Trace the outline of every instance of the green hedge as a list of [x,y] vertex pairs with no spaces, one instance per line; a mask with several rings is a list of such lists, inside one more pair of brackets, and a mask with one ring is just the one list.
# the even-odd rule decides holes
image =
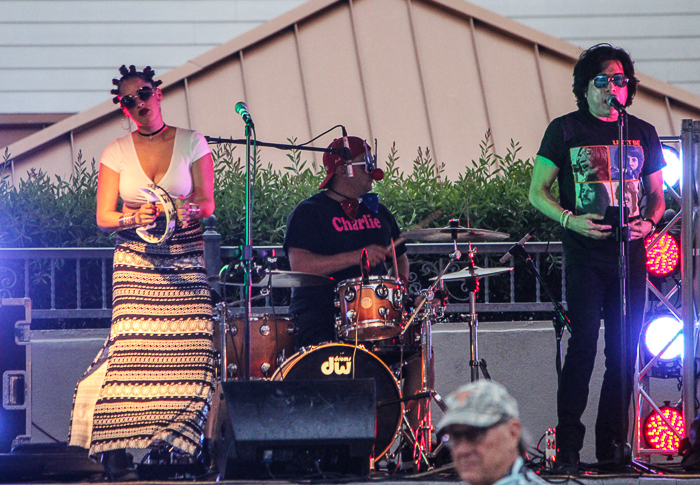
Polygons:
[[[515,240],[536,226],[544,230],[537,235],[540,240],[559,239],[559,228],[529,204],[527,196],[532,169],[531,160],[520,158],[520,147],[513,142],[504,157],[494,155],[487,138],[481,145],[481,157],[463,167],[457,180],[450,180],[444,176],[445,165],[434,163],[429,149],[419,149],[408,174],[398,168],[399,154],[393,146],[384,164],[385,179],[375,184],[380,200],[394,212],[400,227],[405,230],[432,215],[434,219],[427,227],[447,226],[450,218],[458,218],[464,226],[467,221],[467,206],[471,227],[508,232]],[[114,236],[98,230],[95,219],[95,199],[97,179],[97,167],[94,159],[88,164],[79,153],[72,175],[67,180],[32,169],[17,187],[11,186],[9,174],[3,172],[0,188],[0,247],[26,248],[33,247],[96,247],[114,245]],[[322,168],[305,160],[305,152],[290,152],[288,167],[276,169],[261,162],[265,153],[261,150],[256,164],[255,179],[253,233],[254,245],[281,244],[284,238],[286,220],[296,204],[316,192],[323,175]],[[245,180],[246,176],[242,150],[224,146],[214,147],[216,178],[215,189],[217,229],[222,235],[222,245],[239,245],[244,234]]]

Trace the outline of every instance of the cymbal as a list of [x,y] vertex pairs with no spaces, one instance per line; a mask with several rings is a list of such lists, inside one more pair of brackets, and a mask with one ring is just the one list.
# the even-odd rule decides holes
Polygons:
[[495,231],[473,228],[467,228],[459,226],[454,228],[450,227],[418,229],[413,230],[403,233],[400,237],[404,239],[422,242],[451,242],[453,231],[457,233],[457,242],[481,242],[500,241],[508,238],[510,234]]
[[[273,270],[266,273],[260,278],[254,278],[252,285],[254,287],[265,287],[270,286],[273,288],[294,288],[312,286],[320,286],[333,284],[334,280],[329,277],[301,272],[277,270]],[[240,286],[245,285],[241,276],[234,276],[226,282],[227,285]]]
[[[492,267],[484,268],[476,266],[472,268],[465,268],[459,271],[445,274],[442,279],[445,280],[458,280],[472,278],[482,278],[501,274],[513,271],[514,267]],[[437,278],[437,277],[429,279],[434,282]]]

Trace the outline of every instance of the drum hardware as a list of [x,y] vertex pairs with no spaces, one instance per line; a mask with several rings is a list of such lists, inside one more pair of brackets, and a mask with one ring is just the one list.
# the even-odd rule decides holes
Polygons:
[[[313,274],[293,271],[273,270],[268,270],[259,273],[258,276],[253,278],[252,287],[285,288],[292,288],[329,285],[334,283],[333,279],[329,277]],[[224,284],[234,286],[244,286],[244,282],[243,275],[231,275]]]
[[[269,378],[285,359],[293,353],[296,329],[293,318],[288,315],[280,315],[272,313],[254,314],[250,317],[251,359],[252,364],[250,374],[251,378]],[[220,375],[224,380],[241,378],[246,369],[242,357],[245,348],[243,315],[231,312],[229,307],[219,303],[215,318],[216,325],[214,341],[220,361]]]
[[[514,267],[491,267],[483,268],[473,265],[473,254],[470,249],[469,265],[465,268],[459,271],[442,276],[442,281],[464,280],[469,296],[469,302],[470,342],[470,356],[471,382],[478,380],[479,376],[478,372],[480,368],[485,378],[490,379],[487,367],[486,360],[478,358],[478,339],[477,335],[478,319],[476,312],[476,302],[477,280],[481,278],[502,274],[513,271]],[[437,278],[432,278],[431,280],[437,280]]]
[[457,225],[440,228],[415,229],[401,234],[402,239],[420,242],[431,242],[435,243],[444,242],[492,242],[501,241],[511,236],[509,234],[495,231],[465,227]]
[[[269,297],[273,288],[291,288],[307,286],[318,286],[333,283],[332,279],[328,277],[299,272],[276,270],[275,265],[276,259],[274,253],[265,251],[259,253],[258,263],[262,258],[261,264],[254,264],[251,270],[252,279],[251,287],[260,288],[260,295],[251,296],[225,304],[226,311],[222,311],[218,304],[218,315],[228,315],[224,320],[217,317],[215,323],[218,327],[218,334],[222,337],[215,340],[220,350],[220,375],[224,381],[233,378],[242,378],[246,371],[243,358],[238,352],[246,352],[242,315],[232,320],[233,313],[228,311],[233,307]],[[281,342],[276,342],[278,353],[273,355],[264,331],[265,326],[258,328],[256,334],[255,324],[260,318],[254,314],[250,314],[249,319],[251,326],[250,330],[251,350],[252,351],[250,377],[257,378],[269,378],[284,360],[293,353],[293,337],[296,330],[289,326]],[[241,266],[230,265],[221,270],[222,284],[224,289],[228,286],[244,286],[245,274]],[[277,319],[288,320],[289,316],[273,314],[272,319],[278,324]],[[230,335],[233,339],[229,344],[225,335]],[[231,325],[231,321],[239,322],[241,329],[236,325]],[[280,334],[276,333],[274,337],[278,338]],[[268,326],[268,333],[272,329]],[[234,349],[230,348],[233,343]]]
[[[483,268],[477,266],[471,265],[461,270],[447,274],[441,277],[443,281],[458,280],[473,278],[480,278],[493,276],[513,271],[513,267],[487,267]],[[438,278],[432,278],[432,282]]]
[[[254,301],[263,299],[267,298],[270,294],[269,289],[267,288],[262,288],[259,295],[255,296],[256,297],[251,297],[251,301]],[[236,306],[245,303],[245,300],[240,299],[242,300],[236,300],[228,304],[230,306]]]
[[[409,423],[404,435],[414,447],[413,457],[415,465],[420,469],[422,463],[431,466],[430,460],[434,458],[443,445],[442,443],[433,450],[431,441],[432,431],[430,406],[433,399],[444,412],[446,407],[441,397],[431,385],[432,324],[437,320],[439,314],[444,314],[444,301],[432,304],[445,281],[464,280],[468,286],[470,311],[470,364],[472,381],[479,379],[479,368],[486,378],[490,378],[485,360],[479,360],[478,353],[476,302],[477,279],[510,272],[514,268],[480,268],[474,265],[473,260],[477,250],[470,245],[474,241],[495,241],[507,238],[508,234],[492,231],[460,227],[458,220],[452,219],[449,227],[434,229],[420,229],[402,234],[402,238],[419,241],[438,242],[452,241],[454,250],[449,256],[449,261],[442,269],[439,275],[431,280],[433,284],[427,289],[422,291],[420,300],[402,331],[402,335],[412,326],[417,316],[421,323],[421,342],[422,388],[413,395],[404,398],[418,401],[418,410],[419,424],[414,433]],[[468,242],[467,267],[454,273],[446,273],[453,263],[461,259],[462,255],[458,247],[458,241]]]
[[[252,311],[251,301],[253,281],[252,274],[254,264],[253,257],[254,252],[252,232],[253,228],[253,217],[254,195],[253,185],[254,177],[254,164],[258,146],[263,146],[286,150],[297,150],[338,153],[338,149],[330,148],[311,147],[306,144],[300,145],[272,143],[258,141],[253,135],[255,131],[252,123],[246,122],[245,133],[245,139],[227,139],[208,136],[205,137],[208,143],[223,144],[246,144],[246,168],[245,235],[244,242],[241,248],[241,267],[245,276],[240,284],[243,288],[244,310],[244,319],[248,322]],[[250,346],[246,346],[244,361],[250,363]],[[249,326],[245,325],[245,341],[250,342]],[[282,287],[298,287],[296,286],[277,286],[277,281],[272,284],[263,284],[259,286]],[[327,282],[317,284],[329,284],[333,281],[329,277]],[[253,152],[251,154],[251,137],[252,139]],[[246,366],[247,370],[252,366]]]
[[[414,432],[409,423],[407,422],[410,433],[403,434],[414,447],[413,459],[415,464],[419,471],[423,464],[431,468],[430,458],[434,456],[431,449],[432,441],[431,403],[433,399],[445,413],[446,407],[441,397],[433,387],[431,368],[432,344],[432,326],[437,320],[436,305],[432,304],[437,292],[441,291],[442,279],[449,267],[463,256],[457,245],[461,234],[469,234],[460,226],[458,219],[451,219],[448,233],[439,232],[441,239],[445,233],[450,236],[453,243],[454,250],[449,256],[449,260],[431,286],[427,289],[422,291],[419,302],[409,318],[401,334],[403,336],[413,324],[416,318],[420,314],[421,328],[421,389],[415,392],[414,396],[408,396],[409,400],[418,400],[418,426]],[[415,236],[406,235],[416,240],[415,235],[420,231],[427,231],[422,229],[413,232]],[[427,306],[426,311],[421,310]],[[469,249],[472,254],[471,244]]]
[[403,303],[406,292],[404,284],[397,278],[386,276],[370,276],[345,280],[339,283],[336,290],[335,305],[339,310],[339,314],[336,320],[336,329],[338,337],[343,340],[372,341],[387,339],[400,334],[402,330],[403,315]]

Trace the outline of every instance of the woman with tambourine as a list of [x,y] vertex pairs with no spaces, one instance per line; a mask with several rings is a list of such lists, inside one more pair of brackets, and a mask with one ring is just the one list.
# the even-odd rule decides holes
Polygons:
[[124,115],[135,124],[136,130],[110,144],[102,154],[97,191],[97,223],[102,230],[117,231],[113,276],[113,309],[111,334],[103,349],[78,384],[72,417],[70,444],[89,448],[91,456],[100,454],[112,479],[124,478],[130,471],[125,449],[167,446],[194,455],[199,451],[204,422],[208,414],[215,385],[214,348],[212,344],[212,316],[211,297],[204,265],[201,220],[214,212],[213,182],[214,174],[211,152],[204,137],[198,132],[166,125],[161,114],[162,92],[150,66],[141,71],[121,66],[121,78],[113,80],[114,103],[120,103]]

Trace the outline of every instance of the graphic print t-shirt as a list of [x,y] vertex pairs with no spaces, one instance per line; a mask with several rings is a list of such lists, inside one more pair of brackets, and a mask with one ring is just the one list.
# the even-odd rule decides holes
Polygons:
[[[400,230],[392,214],[384,205],[380,204],[377,212],[372,212],[361,202],[356,220],[351,220],[344,212],[339,202],[332,199],[323,192],[319,192],[299,204],[288,218],[284,247],[286,252],[292,247],[306,250],[319,255],[332,255],[355,250],[375,244],[387,247],[391,245],[391,240],[399,238]],[[323,309],[328,310],[334,308],[334,295],[335,285],[344,280],[361,277],[360,263],[359,258],[357,264],[330,275],[334,280],[334,285],[293,289],[290,312],[296,314]],[[370,275],[386,275],[387,271],[384,264],[380,264],[370,269]],[[401,244],[396,247],[397,258],[406,252],[405,245]]]
[[[591,213],[604,214],[607,206],[620,206],[620,172],[617,122],[605,122],[595,117],[587,110],[579,110],[553,120],[545,132],[538,154],[554,163],[559,169],[558,179],[561,206],[577,215]],[[640,217],[641,212],[640,201],[643,195],[642,178],[661,169],[665,165],[658,136],[654,127],[641,119],[628,114],[627,126],[628,130],[626,151],[627,169],[625,176],[625,205],[629,208],[630,218]],[[620,247],[613,239],[594,240],[568,230],[563,235],[566,257],[591,256],[590,251],[601,264],[616,263]],[[642,240],[631,242],[635,245],[643,245]]]
[[[569,149],[575,186],[576,202],[575,214],[597,213],[604,214],[607,206],[620,206],[620,170],[619,147],[612,145],[576,146]],[[640,195],[640,177],[641,169],[644,164],[644,152],[641,146],[629,145],[626,150],[627,164],[625,175],[625,204],[628,208],[630,217],[638,217],[640,213],[639,203]]]

